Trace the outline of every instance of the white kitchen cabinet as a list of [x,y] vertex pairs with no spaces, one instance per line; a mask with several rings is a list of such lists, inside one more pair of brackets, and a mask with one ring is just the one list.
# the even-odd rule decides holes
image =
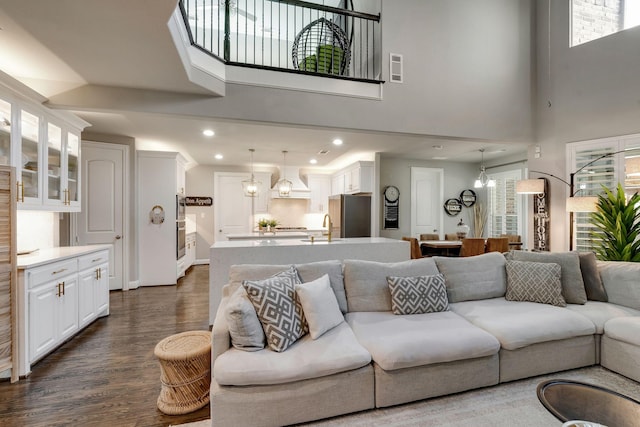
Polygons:
[[343,194],[369,193],[373,191],[373,183],[374,173],[373,162],[365,161],[358,161],[344,169],[341,170],[335,173],[332,178],[332,195]]
[[108,287],[109,265],[109,250],[107,245],[42,249],[33,255],[23,255],[18,257],[18,319],[19,375],[29,375],[31,364],[42,358],[96,319],[109,314],[109,291]]
[[42,107],[42,100],[29,98],[34,94],[24,95],[10,82],[0,86],[0,164],[9,164],[16,167],[17,193],[17,208],[27,210],[42,210],[66,212],[76,212],[80,211],[79,164],[79,136],[82,130],[90,124],[69,113]]
[[[177,254],[178,237],[177,232],[177,209],[176,190],[178,186],[178,176],[183,177],[182,168],[186,163],[186,159],[180,154],[176,152],[137,151],[138,170],[138,201],[139,265],[139,274],[140,286],[175,285],[183,270],[179,268]],[[152,222],[150,218],[152,213],[158,216],[163,215],[164,220]]]
[[184,267],[185,271],[189,269],[195,262],[196,256],[196,233],[190,233],[186,235],[186,251]]
[[108,252],[104,251],[79,258],[78,263],[79,272],[78,275],[79,280],[78,284],[79,304],[79,327],[81,328],[87,325],[101,315],[108,314],[109,301],[108,264]]
[[307,182],[310,192],[309,213],[326,213],[328,209],[328,199],[332,192],[332,181],[330,175],[310,174],[307,177]]
[[176,161],[176,194],[186,195],[186,176],[185,159],[180,156]]
[[33,363],[49,352],[58,345],[73,335],[79,330],[78,279],[76,272],[69,272],[65,271],[66,275],[62,275],[58,278],[38,285],[28,291],[29,321],[29,362]]

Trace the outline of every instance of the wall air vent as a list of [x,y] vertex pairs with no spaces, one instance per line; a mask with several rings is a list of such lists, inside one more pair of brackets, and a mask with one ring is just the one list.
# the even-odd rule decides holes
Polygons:
[[403,56],[399,54],[390,53],[390,82],[401,83],[403,82]]

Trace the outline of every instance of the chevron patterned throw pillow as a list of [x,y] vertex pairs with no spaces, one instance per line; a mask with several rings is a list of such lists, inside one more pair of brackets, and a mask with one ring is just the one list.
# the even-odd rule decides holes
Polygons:
[[448,311],[449,308],[444,276],[441,273],[436,275],[411,277],[387,277],[387,281],[391,294],[392,309],[395,315],[417,314]]
[[562,287],[560,279],[561,275],[561,269],[560,265],[556,263],[552,263],[521,261],[512,261],[506,260],[507,287],[505,299],[511,301],[526,301],[553,305],[562,307],[566,307],[566,302],[562,295]]
[[303,310],[295,292],[295,284],[301,283],[297,270],[292,266],[287,270],[264,280],[256,281],[244,280],[243,285],[256,311],[265,333],[269,347],[276,352],[281,352],[285,350],[308,332],[308,326],[304,316]]

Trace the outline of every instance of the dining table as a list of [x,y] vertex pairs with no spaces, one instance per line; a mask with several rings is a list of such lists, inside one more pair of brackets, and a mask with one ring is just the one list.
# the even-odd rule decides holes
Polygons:
[[422,240],[419,241],[422,252],[428,254],[435,254],[445,256],[458,256],[462,243],[462,241],[458,240]]

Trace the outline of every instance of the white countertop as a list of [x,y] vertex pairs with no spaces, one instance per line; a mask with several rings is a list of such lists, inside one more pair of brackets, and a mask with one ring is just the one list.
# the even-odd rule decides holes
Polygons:
[[234,240],[215,242],[211,247],[212,249],[262,247],[267,246],[282,247],[305,246],[321,246],[334,245],[357,244],[373,244],[397,242],[398,240],[378,237],[344,238],[333,238],[331,242],[327,241],[326,237],[319,237],[315,238],[313,244],[305,233],[304,237],[292,238],[290,236],[283,238],[275,238],[267,236],[263,239],[254,239]]
[[29,254],[21,255],[17,256],[17,269],[23,269],[35,267],[39,265],[74,257],[106,249],[110,249],[113,245],[104,244],[99,245],[95,245],[77,246],[65,247],[43,248]]
[[260,240],[279,239],[302,239],[308,237],[308,232],[303,232],[277,231],[276,233],[270,232],[266,232],[262,234],[258,232],[250,233],[242,233],[228,234],[224,236],[230,240],[247,240],[256,239]]

